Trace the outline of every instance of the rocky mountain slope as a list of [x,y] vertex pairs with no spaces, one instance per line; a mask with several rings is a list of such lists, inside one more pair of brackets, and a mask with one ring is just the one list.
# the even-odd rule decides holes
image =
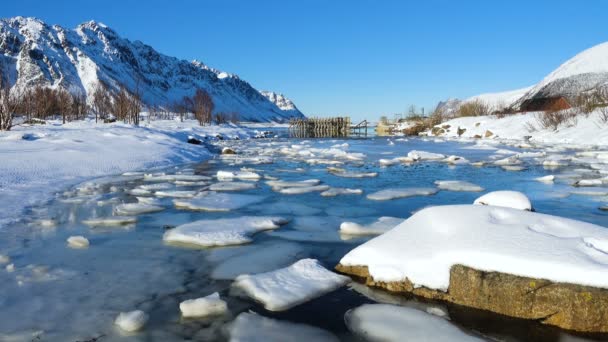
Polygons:
[[197,61],[187,61],[164,55],[140,41],[131,41],[121,37],[113,30],[103,24],[92,21],[84,23],[73,29],[66,29],[58,25],[50,26],[35,18],[16,17],[0,20],[0,63],[4,72],[9,74],[16,91],[39,85],[56,88],[63,87],[73,93],[88,94],[101,82],[111,90],[117,90],[121,85],[132,91],[138,90],[147,104],[168,106],[186,96],[191,96],[197,88],[205,89],[213,98],[216,112],[237,112],[243,121],[284,121],[290,118],[304,116],[291,101],[281,96],[274,96],[275,102],[235,75],[217,70]]

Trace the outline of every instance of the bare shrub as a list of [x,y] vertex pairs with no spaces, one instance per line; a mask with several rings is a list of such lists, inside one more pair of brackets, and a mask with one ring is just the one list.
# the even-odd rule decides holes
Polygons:
[[608,124],[608,107],[602,107],[598,109],[599,117],[600,122],[604,124]]
[[95,120],[97,124],[99,118],[100,120],[105,121],[112,110],[112,100],[110,95],[107,90],[106,86],[101,83],[95,87],[92,95],[91,106],[92,111],[95,115]]
[[212,119],[212,113],[214,108],[214,104],[212,99],[206,91],[201,89],[197,89],[192,99],[192,112],[197,120],[201,126],[203,125],[210,124]]
[[17,107],[17,102],[15,98],[11,96],[10,90],[11,86],[9,78],[4,72],[0,76],[0,130],[5,130],[7,131],[11,129],[13,125],[13,120]]
[[220,113],[215,114],[214,119],[215,117],[214,121],[218,124],[233,123],[238,123],[239,121],[239,114],[236,112],[218,112]]
[[547,129],[556,130],[562,125],[576,125],[577,121],[577,116],[581,114],[580,110],[573,108],[566,110],[550,111],[546,111],[541,113],[537,115],[537,121],[541,127]]
[[491,111],[488,105],[483,102],[479,100],[469,102],[465,103],[460,106],[457,112],[457,117],[466,117],[477,116],[488,115]]

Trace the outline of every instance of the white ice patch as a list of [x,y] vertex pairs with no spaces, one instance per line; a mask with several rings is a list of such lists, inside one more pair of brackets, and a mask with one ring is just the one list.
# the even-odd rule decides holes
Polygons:
[[110,216],[112,217],[97,218],[93,218],[82,221],[83,224],[93,227],[107,227],[127,225],[136,223],[137,219],[136,217],[128,216]]
[[340,195],[360,195],[364,192],[360,189],[342,188],[329,188],[328,190],[321,192],[320,196],[329,197],[334,197]]
[[226,302],[220,298],[219,293],[216,292],[212,294],[205,297],[194,299],[187,300],[180,303],[179,307],[183,317],[199,317],[214,316],[221,315],[228,311],[228,307]]
[[79,249],[88,248],[90,243],[88,239],[82,236],[70,236],[67,240],[68,245],[69,247]]
[[314,207],[309,206],[301,203],[297,203],[281,201],[280,202],[257,204],[247,208],[257,213],[258,212],[268,215],[282,215],[286,214],[298,216],[307,216],[316,215],[322,212],[322,209]]
[[535,178],[536,182],[537,181],[545,183],[553,183],[555,179],[555,176],[553,175],[548,175],[546,176]]
[[191,198],[195,196],[198,192],[199,191],[171,191],[168,190],[164,191],[157,191],[153,194],[158,197],[181,198]]
[[330,189],[328,188],[331,188],[327,185],[316,185],[318,186],[299,187],[301,186],[289,188],[281,188],[281,189],[277,191],[283,194],[294,195],[309,193],[314,192],[322,192]]
[[259,231],[276,229],[288,222],[287,220],[279,217],[262,217],[244,216],[244,217],[224,219],[208,220],[200,220],[181,225],[166,232],[163,237],[164,241],[171,243],[180,243],[205,247],[235,245],[248,243],[252,241],[251,236]]
[[141,203],[128,203],[126,204],[121,204],[117,206],[114,211],[116,215],[126,215],[124,216],[133,215],[137,215],[158,212],[164,210],[164,208],[160,206],[153,205]]
[[272,342],[295,341],[296,339],[300,341],[329,342],[339,342],[338,338],[326,331],[316,327],[298,323],[293,323],[264,317],[254,313],[241,313],[229,327],[230,342]]
[[447,157],[446,156],[442,154],[423,151],[420,151],[414,150],[409,152],[407,156],[412,159],[415,160],[439,160],[444,159]]
[[350,235],[378,235],[386,232],[395,227],[404,221],[404,219],[400,218],[384,216],[379,218],[375,221],[369,224],[365,225],[360,224],[355,222],[343,222],[340,226],[340,233]]
[[239,191],[250,190],[255,188],[258,186],[254,183],[238,182],[226,181],[228,182],[223,182],[215,183],[210,185],[209,190],[214,191]]
[[379,174],[376,172],[361,172],[345,171],[342,171],[338,172],[329,172],[333,175],[346,178],[370,178],[375,177]]
[[532,209],[532,205],[528,197],[524,194],[520,192],[516,191],[495,191],[484,195],[478,198],[474,201],[474,204],[479,205],[484,205],[504,207],[522,210],[528,210],[528,211]]
[[115,324],[119,327],[126,332],[134,332],[142,329],[148,319],[148,315],[144,312],[140,310],[137,310],[129,312],[121,312],[115,320]]
[[181,200],[175,199],[174,204],[177,208],[184,209],[202,211],[228,211],[237,209],[256,203],[263,201],[265,197],[256,195],[231,194],[214,192],[203,192],[193,198]]
[[444,190],[451,191],[474,192],[480,192],[484,190],[484,188],[480,186],[466,181],[448,180],[435,181],[435,183],[439,189]]
[[375,281],[401,281],[407,278],[416,285],[446,291],[449,285],[450,269],[455,263],[485,271],[494,271],[526,277],[546,279],[553,281],[608,288],[608,261],[605,253],[599,252],[605,245],[587,242],[592,241],[608,241],[608,232],[606,228],[580,221],[515,209],[489,206],[465,205],[452,205],[431,207],[420,211],[393,229],[361,245],[350,252],[339,262],[346,266],[366,266]]
[[303,187],[317,186],[316,185],[320,184],[320,180],[316,179],[307,179],[309,180],[297,181],[288,181],[274,180],[268,181],[265,183],[274,189],[286,188]]
[[397,158],[387,159],[382,159],[378,160],[379,165],[382,166],[390,166],[400,164],[416,162],[414,161],[416,160],[410,157],[395,157]]
[[442,160],[444,162],[451,165],[457,165],[468,164],[469,162],[466,158],[458,156],[452,155]]
[[379,201],[410,197],[417,196],[426,196],[433,195],[439,191],[435,188],[395,188],[391,189],[387,189],[383,190],[367,195],[367,199]]
[[335,290],[349,282],[349,278],[329,271],[319,264],[318,260],[312,259],[303,259],[288,267],[270,272],[253,275],[242,275],[237,277],[233,285],[237,288],[244,291],[250,297],[262,303],[267,310],[274,311],[283,311]]
[[413,308],[386,304],[366,304],[346,312],[345,321],[349,329],[356,335],[368,341],[384,341],[388,342],[413,341],[483,341],[483,339],[468,335],[445,319]]
[[216,175],[217,179],[220,180],[231,180],[235,179],[248,180],[259,180],[261,177],[258,173],[246,171],[218,171]]

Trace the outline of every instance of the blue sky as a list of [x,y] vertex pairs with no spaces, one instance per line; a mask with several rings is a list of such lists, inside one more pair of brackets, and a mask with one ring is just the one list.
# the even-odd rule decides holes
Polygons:
[[93,19],[105,23],[126,38],[143,41],[163,53],[185,59],[198,59],[213,67],[237,74],[259,89],[279,91],[291,98],[308,115],[348,114],[356,118],[376,118],[380,115],[404,111],[411,104],[430,109],[440,100],[450,97],[463,98],[481,93],[514,89],[534,84],[566,60],[584,49],[608,40],[608,1],[597,0],[563,1],[326,1],[319,0],[285,1],[218,0],[214,1],[112,1],[25,1],[9,0],[0,7],[0,17],[35,16],[49,23],[71,28],[82,22]]

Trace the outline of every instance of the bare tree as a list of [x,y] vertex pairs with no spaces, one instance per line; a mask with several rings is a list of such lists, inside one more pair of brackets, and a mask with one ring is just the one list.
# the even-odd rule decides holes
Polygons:
[[121,86],[119,91],[114,95],[113,104],[113,114],[115,115],[117,120],[122,120],[126,123],[128,121],[129,117],[130,101],[129,94],[127,90],[124,86]]
[[66,120],[70,119],[72,112],[72,97],[70,93],[66,90],[62,89],[57,89],[54,93],[57,106],[57,112],[61,115],[63,124],[65,124]]
[[11,96],[10,91],[11,87],[10,80],[7,74],[3,73],[4,74],[0,74],[0,130],[5,130],[7,131],[11,129],[13,125],[13,120],[17,106],[17,101]]
[[192,99],[192,111],[195,117],[201,126],[206,124],[210,124],[212,119],[212,113],[214,108],[214,104],[212,99],[206,91],[201,89],[197,89]]

